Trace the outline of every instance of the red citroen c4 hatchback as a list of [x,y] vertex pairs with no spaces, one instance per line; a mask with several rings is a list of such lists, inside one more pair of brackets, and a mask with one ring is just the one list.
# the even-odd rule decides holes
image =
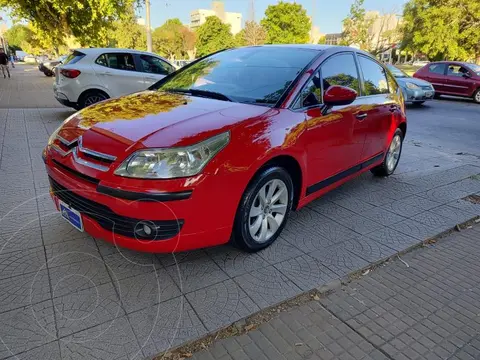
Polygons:
[[121,246],[145,252],[167,252],[188,250],[231,242],[247,251],[257,251],[273,243],[285,226],[289,213],[354,177],[368,170],[379,176],[388,176],[394,172],[399,160],[406,131],[406,121],[402,93],[391,74],[378,62],[366,53],[353,48],[313,45],[274,45],[225,50],[197,60],[163,79],[146,91],[98,103],[73,114],[52,134],[43,155],[51,185],[51,194],[61,215],[78,229]]

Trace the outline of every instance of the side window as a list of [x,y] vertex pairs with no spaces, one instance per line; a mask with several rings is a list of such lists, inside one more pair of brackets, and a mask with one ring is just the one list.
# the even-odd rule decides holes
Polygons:
[[321,65],[321,70],[323,86],[324,93],[331,85],[338,85],[348,87],[353,89],[359,93],[360,90],[358,73],[354,58],[352,53],[346,53],[344,54],[337,55],[329,59]]
[[429,72],[437,74],[442,75],[444,74],[445,66],[445,64],[431,64],[430,66],[429,64],[428,70]]
[[300,108],[313,106],[322,104],[322,99],[321,86],[319,72],[317,72],[309,81],[303,89],[300,94],[299,100],[295,106],[296,108]]
[[[134,59],[132,55],[127,53],[110,53],[108,54],[104,54],[97,59],[96,63],[113,69],[131,71],[135,71]],[[103,61],[107,60],[106,61],[107,65],[102,64],[97,62],[103,57]]]
[[160,59],[152,56],[146,55],[140,55],[141,62],[143,67],[143,72],[163,75],[167,75],[174,71],[174,69],[171,65]]
[[108,64],[106,54],[102,54],[96,59],[95,63],[102,66],[108,67]]
[[362,69],[364,84],[365,96],[372,95],[385,94],[389,93],[389,90],[386,76],[386,72],[384,68],[374,61],[364,56],[359,55],[359,62]]
[[463,75],[468,73],[468,70],[461,66],[452,64],[448,67],[447,71],[447,75],[452,76],[462,77]]

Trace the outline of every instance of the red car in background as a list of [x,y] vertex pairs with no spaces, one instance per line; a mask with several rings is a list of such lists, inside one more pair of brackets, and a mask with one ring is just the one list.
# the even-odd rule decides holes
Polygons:
[[376,60],[366,53],[353,48],[312,45],[273,45],[225,50],[195,61],[162,79],[146,91],[98,103],[73,114],[51,136],[43,155],[51,186],[52,196],[62,216],[76,228],[124,247],[147,252],[183,251],[231,242],[249,252],[257,251],[273,243],[284,227],[291,210],[298,209],[341,184],[368,170],[379,176],[388,176],[396,170],[407,128],[402,93],[392,75]]
[[480,66],[472,63],[449,61],[442,61],[440,62],[432,62],[419,69],[413,76],[430,82],[433,84],[436,96],[442,95],[451,95],[472,98],[475,102],[480,104]]

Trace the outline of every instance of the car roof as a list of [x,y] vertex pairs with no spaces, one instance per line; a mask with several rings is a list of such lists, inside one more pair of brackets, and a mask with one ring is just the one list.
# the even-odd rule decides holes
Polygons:
[[170,63],[170,61],[159,55],[151,52],[144,51],[132,49],[122,48],[77,48],[73,50],[76,51],[81,52],[87,55],[93,56],[102,54],[103,53],[115,53],[119,52],[124,53],[140,54],[153,55],[162,59]]

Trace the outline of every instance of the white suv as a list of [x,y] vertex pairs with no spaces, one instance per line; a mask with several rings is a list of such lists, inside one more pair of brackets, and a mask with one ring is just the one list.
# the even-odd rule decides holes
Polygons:
[[74,50],[61,65],[55,68],[56,79],[53,88],[56,99],[64,105],[75,108],[77,110],[106,99],[144,90],[167,75],[175,71],[175,67],[165,59],[152,53],[126,49],[104,48],[88,48]]

